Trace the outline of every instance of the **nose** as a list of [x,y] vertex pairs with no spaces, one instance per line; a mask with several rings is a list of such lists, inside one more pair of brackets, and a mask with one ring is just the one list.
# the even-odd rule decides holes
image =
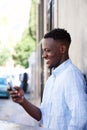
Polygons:
[[42,54],[42,58],[46,59],[47,57],[47,56],[46,52],[43,52]]

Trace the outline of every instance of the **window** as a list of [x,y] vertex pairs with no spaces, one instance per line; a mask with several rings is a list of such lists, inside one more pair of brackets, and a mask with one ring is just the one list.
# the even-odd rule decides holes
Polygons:
[[47,29],[48,31],[52,29],[53,29],[54,25],[54,0],[48,0],[48,10],[47,23]]

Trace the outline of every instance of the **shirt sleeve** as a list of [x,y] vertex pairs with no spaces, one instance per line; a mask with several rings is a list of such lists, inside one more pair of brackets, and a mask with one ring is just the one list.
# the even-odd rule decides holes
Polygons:
[[[68,108],[71,115],[69,124],[68,125],[68,130],[87,130],[87,95],[85,91],[85,83],[82,79],[82,77],[78,76],[78,77],[76,76],[75,78],[75,75],[73,79],[70,77],[71,78],[66,81],[67,83],[68,81],[68,85],[66,86],[65,87],[65,100]],[[73,80],[71,81],[70,79],[71,79]]]

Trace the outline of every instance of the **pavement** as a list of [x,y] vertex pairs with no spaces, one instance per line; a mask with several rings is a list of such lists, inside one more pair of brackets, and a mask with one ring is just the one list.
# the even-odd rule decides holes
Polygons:
[[[22,109],[20,108],[21,106],[18,108],[17,106],[17,109],[21,109],[20,110],[20,112],[22,113],[19,118],[19,114],[18,117],[20,121],[24,121],[24,124],[22,124],[19,122],[12,122],[1,120],[0,121],[0,130],[50,130],[52,129],[47,129],[40,127],[39,128],[39,124],[38,121],[37,121],[27,114],[26,112],[22,111]],[[27,94],[25,94],[25,97],[32,103],[39,107],[40,105],[40,99],[38,96],[37,98],[33,95],[35,94],[31,94],[30,96]]]
[[[3,98],[0,102],[0,120],[5,121],[12,123],[16,123],[22,125],[34,126],[38,126],[38,121],[37,121],[33,118],[24,110],[22,106],[18,104],[13,102],[12,99],[6,100],[3,101]],[[36,98],[34,93],[28,94],[30,93],[26,93],[25,96],[28,101],[29,99],[29,103],[30,102],[36,106],[38,106],[39,108],[40,104],[40,98]],[[1,128],[0,130],[2,130]]]
[[[40,106],[40,97],[35,97],[34,93],[31,93],[29,97],[28,94],[25,94],[25,97],[33,104],[38,107]],[[29,118],[25,118],[25,122],[24,120],[25,124],[28,124],[27,122],[29,121],[29,124],[30,124],[33,126],[39,126],[39,125],[38,121],[37,121],[30,116],[28,115],[27,117]],[[22,116],[23,116],[23,115],[22,114]],[[25,116],[25,115],[24,114],[24,116]]]

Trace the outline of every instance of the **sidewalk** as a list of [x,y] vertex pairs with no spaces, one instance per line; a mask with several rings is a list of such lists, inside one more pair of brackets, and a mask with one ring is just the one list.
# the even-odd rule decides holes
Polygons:
[[[39,107],[40,105],[40,96],[39,98],[35,98],[35,97],[32,93],[30,100],[30,102]],[[33,119],[34,123],[34,126],[38,126],[38,121],[37,121]]]
[[[35,98],[34,94],[32,92],[28,98],[28,93],[26,97],[26,95],[24,96],[33,104],[38,107],[40,106],[40,98]],[[27,118],[26,117],[24,122],[26,122],[24,123],[28,125],[28,120],[29,122],[29,126],[31,123],[31,126],[38,126],[38,121],[37,121],[27,114]],[[26,115],[22,115],[24,114],[21,115],[25,117]]]
[[[38,123],[40,123],[33,118],[25,111],[23,107],[18,104],[16,104],[12,102],[12,105],[14,109],[15,109],[15,108],[16,106],[16,110],[13,112],[15,113],[12,113],[11,119],[8,119],[8,121],[22,125],[34,126],[38,126]],[[38,106],[39,108],[40,104],[40,98],[34,98],[36,97],[32,94],[29,96],[28,92],[27,94],[25,94],[26,99],[30,102],[36,106]]]

